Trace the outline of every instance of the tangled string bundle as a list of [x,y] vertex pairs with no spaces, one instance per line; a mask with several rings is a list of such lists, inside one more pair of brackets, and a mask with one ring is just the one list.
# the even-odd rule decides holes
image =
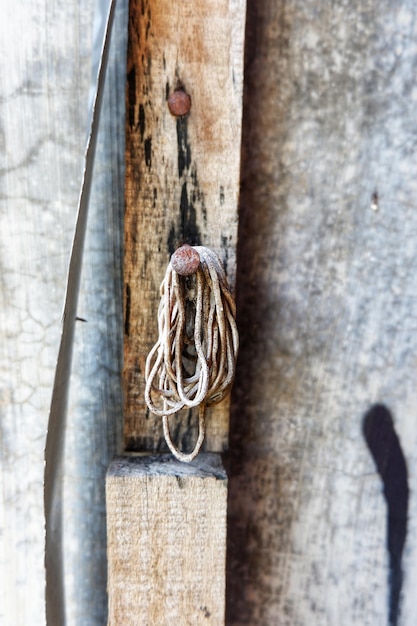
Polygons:
[[[188,462],[197,456],[204,439],[206,407],[221,401],[230,389],[234,378],[238,344],[238,333],[235,320],[235,303],[229,290],[225,273],[220,260],[214,252],[203,246],[182,246],[172,257],[161,285],[161,299],[158,312],[158,340],[147,357],[145,372],[145,400],[150,411],[156,415],[162,417],[164,434],[168,447],[177,459]],[[169,418],[183,408],[199,407],[199,434],[194,450],[188,454],[181,452],[172,442],[169,426]],[[181,254],[185,261],[181,263]]]

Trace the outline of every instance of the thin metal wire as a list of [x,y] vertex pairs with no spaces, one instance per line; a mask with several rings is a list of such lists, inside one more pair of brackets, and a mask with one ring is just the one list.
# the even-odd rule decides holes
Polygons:
[[[194,246],[200,257],[200,265],[193,276],[180,276],[169,263],[160,289],[161,297],[158,313],[158,340],[147,357],[145,371],[145,400],[151,412],[162,418],[165,439],[170,450],[177,459],[184,462],[190,462],[196,457],[204,440],[206,407],[221,401],[229,391],[233,382],[239,341],[235,319],[236,313],[235,303],[229,289],[226,276],[220,260],[214,252],[204,246]],[[183,409],[199,406],[199,435],[193,451],[188,454],[181,452],[173,443],[169,428],[169,417]]]

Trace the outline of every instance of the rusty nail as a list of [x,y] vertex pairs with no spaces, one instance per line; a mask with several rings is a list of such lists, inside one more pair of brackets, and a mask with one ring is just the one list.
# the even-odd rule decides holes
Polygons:
[[183,276],[188,276],[196,272],[200,264],[200,257],[198,252],[191,246],[187,244],[184,244],[173,253],[170,260],[173,269],[179,274]]
[[181,88],[171,93],[168,99],[168,107],[171,114],[177,117],[182,117],[186,116],[189,112],[191,108],[191,99],[190,95]]

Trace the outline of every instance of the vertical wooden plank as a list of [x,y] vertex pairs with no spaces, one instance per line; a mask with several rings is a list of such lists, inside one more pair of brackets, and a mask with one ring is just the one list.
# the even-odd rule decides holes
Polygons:
[[0,26],[0,195],[0,519],[0,622],[4,624],[45,626],[45,603],[43,481],[45,436],[58,346],[68,258],[73,230],[88,119],[88,92],[90,84],[93,8],[91,1],[70,2],[61,0],[52,3],[42,0],[21,3],[5,0],[2,4]]
[[[63,493],[64,527],[65,592],[68,624],[87,624],[91,626],[102,626],[107,621],[107,573],[105,476],[110,461],[121,448],[123,424],[120,376],[123,350],[122,335],[122,273],[125,110],[124,93],[126,75],[128,0],[118,0],[116,4],[99,128],[83,260],[83,267],[77,315],[81,318],[76,327],[66,433],[65,476]],[[101,20],[104,27],[109,5],[107,0],[95,2],[94,22]],[[95,23],[95,52],[99,54],[102,43],[102,33]],[[92,71],[91,80],[95,81],[96,69]],[[84,105],[88,105],[87,92]]]
[[[95,79],[93,67],[94,20],[98,18],[99,2],[36,1],[17,4],[8,0],[2,3],[0,27],[1,68],[0,73],[0,182],[2,202],[0,208],[0,493],[0,624],[45,626],[45,524],[43,504],[44,447],[59,341],[67,271],[77,207],[89,118],[89,92]],[[65,587],[68,624],[87,623],[91,626],[105,623],[107,614],[104,475],[121,437],[120,383],[121,335],[120,227],[123,197],[125,53],[127,1],[121,0],[118,5],[90,206],[90,227],[87,236],[84,270],[84,291],[80,300],[80,316],[88,321],[79,323],[75,351],[67,435],[65,496]],[[107,2],[103,2],[103,15],[107,14]]]
[[225,595],[224,576],[226,545],[226,527],[227,479],[218,454],[202,453],[192,465],[177,462],[171,455],[115,458],[110,467],[107,476],[109,583],[110,597],[108,626],[135,626],[139,624],[146,626],[176,624],[186,626],[210,625],[219,626],[224,623]]
[[[235,278],[237,223],[237,208],[239,185],[241,113],[245,0],[213,0],[174,4],[168,0],[132,0],[130,6],[128,69],[126,163],[125,263],[124,268],[125,344],[124,378],[125,394],[125,442],[127,449],[155,451],[164,446],[160,421],[148,413],[143,396],[145,359],[157,336],[157,313],[160,285],[171,253],[182,243],[198,244],[210,247],[220,255],[232,285]],[[228,400],[211,410],[207,423],[207,449],[215,451],[226,448],[228,425]],[[167,98],[180,85],[191,95],[192,107],[189,116],[177,119],[168,111]],[[186,417],[175,426],[177,437],[185,445],[195,438],[195,429]]]
[[[157,315],[160,285],[170,256],[181,243],[209,246],[220,256],[233,287],[236,267],[237,209],[239,183],[245,1],[210,0],[206,2],[172,4],[167,0],[130,0],[126,140],[126,197],[124,285],[124,334],[125,447],[129,450],[159,451],[165,447],[160,420],[150,415],[144,401],[144,366],[147,355],[157,339]],[[109,624],[224,624],[225,601],[226,477],[219,455],[202,453],[190,464],[181,464],[169,455],[118,460],[110,468],[107,478]],[[207,420],[206,447],[213,452],[227,447],[229,404],[227,400],[211,410]],[[190,414],[171,427],[182,451],[193,445],[197,432]],[[167,100],[174,91],[181,89],[191,97],[191,110],[186,117],[175,117],[168,109]]]
[[262,0],[249,6],[245,82],[246,95],[239,244],[238,303],[241,343],[231,430],[232,461],[229,488],[229,625],[258,624],[265,626],[346,626],[388,624],[391,600],[388,544],[387,505],[382,482],[362,434],[362,422],[369,407],[378,402],[389,408],[407,464],[410,490],[404,567],[401,626],[415,625],[417,497],[414,488],[417,470],[416,385],[417,253],[415,84],[417,16],[413,3],[364,2],[321,4],[313,0],[284,3]]

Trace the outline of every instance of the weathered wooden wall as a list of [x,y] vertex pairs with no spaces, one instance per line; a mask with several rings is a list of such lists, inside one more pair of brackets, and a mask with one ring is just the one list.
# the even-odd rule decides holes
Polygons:
[[[386,505],[380,480],[362,434],[362,419],[372,403],[382,402],[391,410],[409,471],[408,531],[403,561],[404,573],[401,626],[414,626],[417,621],[415,594],[417,583],[416,423],[416,328],[417,258],[415,79],[417,27],[413,2],[338,2],[255,0],[248,3],[244,140],[237,283],[242,344],[231,425],[228,574],[228,624],[266,626],[388,625],[388,555],[386,547]],[[1,624],[43,624],[43,450],[70,242],[74,223],[87,122],[86,100],[90,79],[92,4],[88,3],[7,2],[2,6],[0,87],[1,161],[1,287],[0,291],[1,443],[0,554]],[[74,385],[72,409],[84,407],[68,441],[80,489],[74,516],[67,509],[72,528],[103,528],[102,476],[121,429],[109,414],[117,415],[117,312],[89,291],[87,284],[79,315],[89,320],[81,326],[74,369],[87,386]],[[103,544],[99,536],[70,531],[69,550],[79,555],[74,538],[88,537],[84,558],[69,567],[70,623],[103,624],[105,584],[102,568]],[[112,248],[118,220],[106,217],[107,244],[88,244],[97,254],[88,271],[92,277]],[[103,181],[120,168],[123,150],[114,126],[106,126],[116,161],[99,169]],[[113,258],[114,277],[100,279],[98,285],[119,285],[117,252]],[[89,458],[98,472],[79,462],[86,441]],[[109,107],[118,103],[118,87],[108,94]],[[92,567],[87,577],[83,568],[88,559]]]
[[417,500],[414,486],[417,469],[417,178],[416,71],[417,12],[414,2],[335,2],[263,0],[249,3],[247,23],[243,162],[237,280],[241,345],[231,428],[228,577],[229,589],[228,623],[232,626],[247,624],[262,626],[388,625],[388,556],[386,546],[386,508],[381,481],[362,435],[362,419],[372,403],[382,402],[390,409],[408,467],[409,496],[401,626],[416,625]]

